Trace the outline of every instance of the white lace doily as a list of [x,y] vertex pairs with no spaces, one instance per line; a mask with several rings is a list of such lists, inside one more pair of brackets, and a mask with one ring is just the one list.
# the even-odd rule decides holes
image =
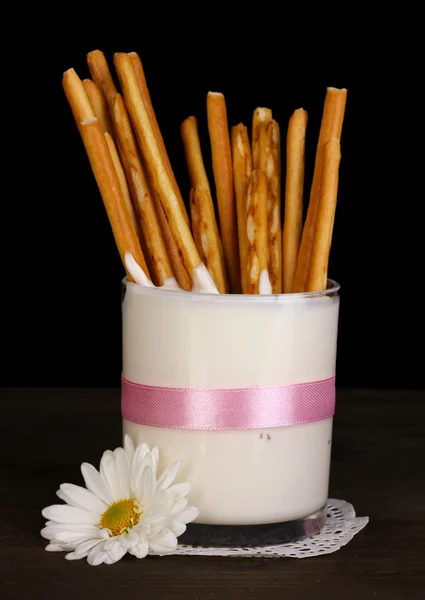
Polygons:
[[329,499],[327,509],[327,521],[321,532],[310,537],[295,542],[261,547],[239,548],[196,547],[180,544],[172,554],[185,555],[234,556],[243,557],[280,557],[301,558],[318,556],[335,552],[344,546],[359,532],[367,525],[369,517],[357,517],[353,506],[344,500]]

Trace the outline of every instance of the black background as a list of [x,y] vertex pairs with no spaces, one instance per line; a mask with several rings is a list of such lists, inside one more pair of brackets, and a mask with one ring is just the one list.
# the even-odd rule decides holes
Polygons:
[[124,273],[94,179],[61,85],[62,72],[73,66],[81,78],[89,76],[85,55],[92,49],[103,49],[111,65],[114,51],[137,51],[141,57],[161,130],[184,197],[188,196],[189,185],[179,129],[182,120],[192,114],[198,117],[205,161],[211,175],[206,124],[206,95],[209,90],[225,93],[230,126],[242,122],[249,126],[256,106],[269,106],[284,135],[291,112],[302,106],[308,111],[306,174],[306,200],[309,190],[326,86],[347,87],[348,97],[343,133],[339,194],[330,263],[329,275],[341,284],[341,304],[337,370],[339,386],[422,388],[423,350],[414,348],[423,336],[422,304],[418,287],[422,269],[421,217],[415,208],[420,196],[408,190],[407,175],[402,172],[403,188],[398,185],[403,157],[412,151],[393,141],[409,120],[405,107],[397,103],[404,69],[392,58],[400,53],[393,39],[377,39],[362,25],[351,39],[340,24],[310,25],[319,35],[315,38],[302,20],[281,19],[262,6],[246,20],[229,20],[227,14],[200,13],[182,9],[173,13],[163,7],[154,15],[134,12],[123,6],[114,18],[112,12],[106,27],[95,15],[49,16],[54,21],[44,22],[41,16],[31,38],[13,52],[12,68],[16,83],[12,88],[19,113],[10,113],[14,138],[10,175],[13,179],[13,196],[4,205],[4,244],[3,345],[5,352],[0,384],[10,386],[119,386],[121,366],[121,279]]

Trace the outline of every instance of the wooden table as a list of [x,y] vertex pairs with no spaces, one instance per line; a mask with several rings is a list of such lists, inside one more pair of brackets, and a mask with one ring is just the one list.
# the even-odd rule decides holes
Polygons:
[[308,559],[221,558],[205,557],[151,557],[138,561],[128,556],[114,566],[89,567],[85,561],[67,562],[63,553],[48,553],[39,532],[44,522],[40,513],[43,507],[56,502],[55,492],[61,482],[83,483],[78,466],[85,460],[97,466],[103,451],[121,444],[119,391],[111,389],[38,389],[1,389],[0,454],[1,467],[0,490],[0,596],[3,600],[16,599],[100,600],[107,599],[184,600],[271,599],[346,600],[413,600],[425,598],[425,479],[424,472],[425,442],[425,391],[403,391],[338,390],[333,442],[333,455],[330,496],[348,500],[355,506],[358,515],[369,515],[370,523],[349,544],[334,554]]

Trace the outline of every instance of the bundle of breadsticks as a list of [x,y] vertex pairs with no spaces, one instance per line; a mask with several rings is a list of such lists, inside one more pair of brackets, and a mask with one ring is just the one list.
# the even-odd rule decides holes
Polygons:
[[[229,128],[225,98],[222,93],[209,92],[205,103],[214,182],[209,181],[202,153],[197,118],[189,115],[181,124],[181,136],[191,185],[187,195],[187,208],[172,168],[155,114],[140,57],[136,52],[113,54],[114,74],[111,70],[103,52],[96,50],[88,53],[87,60],[91,78],[81,80],[72,67],[63,74],[63,86],[99,189],[128,279],[138,284],[189,291],[228,294],[275,294],[324,291],[328,282],[328,268],[338,191],[341,137],[347,93],[345,89],[327,88],[308,207],[303,220],[306,130],[308,117],[305,109],[299,107],[290,118],[286,133],[286,146],[282,154],[280,127],[269,108],[258,107],[254,110],[250,138],[248,129],[242,122]],[[286,168],[282,169],[282,155]]]

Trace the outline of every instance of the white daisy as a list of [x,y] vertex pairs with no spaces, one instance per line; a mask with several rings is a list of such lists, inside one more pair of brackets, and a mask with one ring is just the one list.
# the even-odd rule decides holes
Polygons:
[[157,480],[158,448],[150,450],[146,444],[141,444],[135,449],[130,437],[126,434],[123,448],[103,452],[99,472],[91,464],[83,463],[80,468],[87,488],[71,484],[62,484],[56,495],[67,504],[49,506],[41,512],[48,521],[41,532],[42,536],[50,541],[45,550],[52,551],[67,551],[66,558],[70,560],[86,558],[90,565],[111,564],[121,559],[127,552],[140,559],[149,554],[161,555],[174,551],[177,545],[177,539],[186,529],[186,524],[194,520],[199,514],[197,508],[188,506],[186,497],[190,489],[190,483],[173,484],[180,467],[180,460],[165,470]]

